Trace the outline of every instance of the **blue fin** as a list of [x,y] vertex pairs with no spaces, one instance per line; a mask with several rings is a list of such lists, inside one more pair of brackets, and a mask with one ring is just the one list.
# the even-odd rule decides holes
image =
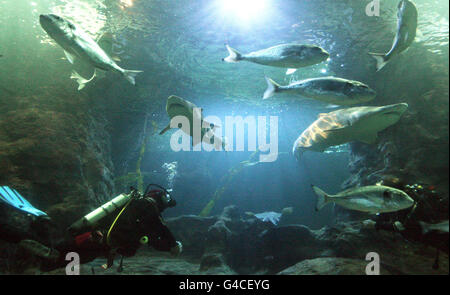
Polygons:
[[15,190],[10,188],[7,186],[0,186],[0,201],[2,201],[20,210],[36,216],[46,216],[48,215],[44,212],[35,208],[24,198]]

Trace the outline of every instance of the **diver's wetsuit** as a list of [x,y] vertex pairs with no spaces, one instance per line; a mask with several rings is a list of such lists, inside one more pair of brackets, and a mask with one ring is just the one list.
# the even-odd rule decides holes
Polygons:
[[159,251],[169,251],[177,245],[176,241],[173,235],[165,224],[161,216],[161,212],[165,209],[160,197],[157,191],[151,191],[144,197],[132,201],[128,206],[124,212],[119,218],[116,225],[112,229],[110,234],[109,243],[113,248],[118,248],[118,253],[125,256],[133,256],[141,244],[140,239],[145,236],[148,237],[148,245]]
[[[169,251],[178,244],[163,220],[160,213],[166,208],[161,200],[160,191],[151,191],[146,197],[142,197],[131,201],[117,220],[112,228],[111,225],[117,215],[112,213],[113,219],[109,221],[103,226],[104,230],[84,233],[75,237],[70,237],[59,243],[54,248],[60,252],[60,257],[55,261],[48,260],[41,266],[43,271],[48,271],[66,266],[65,255],[69,252],[75,252],[79,254],[81,264],[89,262],[101,256],[113,259],[115,253],[128,257],[134,256],[136,252],[141,245],[141,238],[145,236],[148,238],[148,245],[159,251]],[[108,260],[108,264],[113,262]]]
[[[50,241],[45,241],[37,238],[29,232],[11,226],[6,224],[0,224],[0,239],[12,243],[20,243],[22,240],[29,239],[35,240],[48,246],[52,245],[52,249],[56,249],[59,253],[58,259],[44,259],[41,268],[44,272],[67,266],[68,261],[65,260],[67,253],[72,252],[79,254],[81,264],[89,262],[99,257],[111,257],[111,253],[117,253],[126,257],[134,256],[138,248],[142,245],[141,240],[144,236],[148,238],[148,246],[160,251],[170,251],[177,246],[176,240],[164,222],[160,213],[168,207],[162,200],[162,191],[150,191],[146,196],[131,201],[117,220],[111,229],[111,225],[118,213],[111,216],[110,220],[105,221],[98,231],[86,232],[73,236],[69,234],[58,242]],[[107,232],[110,231],[109,237]]]
[[31,238],[31,237],[28,233],[28,232],[20,228],[17,228],[5,223],[0,223],[0,240],[6,241],[10,243],[18,243],[22,240],[24,239]]

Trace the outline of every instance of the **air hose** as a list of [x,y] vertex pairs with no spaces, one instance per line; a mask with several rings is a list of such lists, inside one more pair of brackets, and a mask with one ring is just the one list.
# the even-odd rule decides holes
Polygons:
[[108,246],[110,246],[110,236],[113,229],[117,221],[121,215],[125,210],[129,204],[130,204],[133,199],[132,197],[121,210],[118,214],[113,222],[110,227],[107,233],[106,241]]

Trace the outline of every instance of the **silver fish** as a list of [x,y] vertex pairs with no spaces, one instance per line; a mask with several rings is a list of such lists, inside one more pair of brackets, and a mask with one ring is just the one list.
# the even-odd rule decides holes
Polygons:
[[[245,61],[268,66],[292,69],[296,69],[309,66],[323,62],[329,58],[329,53],[319,46],[311,45],[289,44],[282,44],[246,54],[242,54],[236,50],[227,45],[226,46],[229,53],[229,56],[221,60],[230,63],[235,63],[241,61]],[[292,70],[288,70],[288,75],[294,71]]]
[[294,82],[286,86],[281,86],[266,76],[268,87],[264,94],[263,99],[266,99],[272,96],[276,93],[285,93],[299,95],[335,105],[352,105],[367,102],[373,100],[376,95],[375,91],[365,84],[357,81],[350,80],[334,77],[329,77],[313,78]]
[[397,30],[396,35],[391,49],[387,54],[381,53],[368,53],[376,59],[377,65],[377,71],[381,70],[392,58],[398,55],[407,49],[413,42],[416,36],[417,27],[418,23],[418,12],[416,7],[413,2],[407,0],[403,0],[398,3],[397,24]]
[[440,233],[449,233],[449,220],[448,220],[435,224],[431,224],[423,222],[419,222],[422,230],[423,235],[424,234],[426,234],[432,231],[434,231]]
[[317,195],[318,199],[316,207],[317,212],[329,203],[335,203],[347,209],[370,213],[372,214],[394,212],[409,208],[414,204],[414,200],[409,195],[402,191],[391,187],[376,185],[368,186],[353,188],[343,191],[335,195],[330,195],[325,192],[316,186],[312,186],[313,191]]

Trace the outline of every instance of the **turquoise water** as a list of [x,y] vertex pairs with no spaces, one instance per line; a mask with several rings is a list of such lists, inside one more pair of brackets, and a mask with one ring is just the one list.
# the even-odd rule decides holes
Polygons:
[[[332,205],[315,213],[316,198],[309,185],[314,184],[334,193],[351,186],[373,184],[382,179],[378,172],[388,167],[386,174],[401,174],[409,183],[423,182],[435,185],[448,196],[448,2],[443,0],[415,0],[419,14],[418,33],[415,41],[408,50],[394,59],[380,72],[375,71],[375,61],[367,52],[387,52],[391,47],[396,28],[397,1],[381,0],[380,17],[366,16],[366,5],[371,1],[355,0],[274,1],[241,1],[240,5],[225,5],[226,0],[151,0],[79,0],[75,1],[47,0],[0,0],[0,113],[1,117],[0,161],[5,169],[0,174],[0,184],[16,185],[24,190],[37,207],[64,216],[66,208],[73,219],[118,194],[140,183],[158,183],[173,190],[178,206],[164,213],[166,218],[187,214],[198,215],[213,198],[218,197],[208,215],[218,215],[226,206],[235,205],[243,212],[281,211],[285,207],[294,207],[290,223],[302,224],[315,229],[334,224],[338,213]],[[408,112],[397,125],[381,133],[376,145],[347,144],[323,153],[308,152],[298,162],[292,154],[292,146],[300,134],[322,114],[338,108],[315,100],[287,95],[261,100],[266,87],[265,75],[284,85],[305,78],[336,76],[363,82],[378,92],[377,98],[365,105],[377,106],[405,102],[409,104]],[[170,122],[164,107],[169,95],[177,95],[202,107],[204,115],[218,117],[225,122],[225,116],[276,116],[278,120],[278,156],[276,161],[246,166],[244,161],[256,162],[258,155],[247,149],[240,152],[174,152],[170,145],[171,131],[163,135],[157,134]],[[117,60],[117,64],[126,69],[141,70],[134,87],[117,73],[105,72],[79,92],[70,75],[73,67],[67,60],[62,50],[39,25],[39,14],[55,13],[71,21],[95,38],[107,33],[103,49]],[[225,43],[245,53],[284,43],[316,44],[328,51],[331,57],[325,62],[301,69],[292,75],[286,75],[286,70],[244,62],[229,64],[221,61],[227,54]],[[393,162],[388,162],[385,150],[392,146]],[[78,71],[87,77],[92,74],[92,70],[79,67]],[[39,135],[31,126],[39,126]]]

